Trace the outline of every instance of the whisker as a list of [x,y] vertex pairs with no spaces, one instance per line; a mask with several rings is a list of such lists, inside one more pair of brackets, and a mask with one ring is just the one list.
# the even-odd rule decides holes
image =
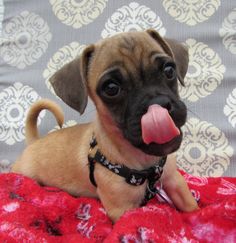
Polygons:
[[188,108],[187,107],[187,111],[191,113],[200,120],[201,120],[200,116],[196,113],[190,109]]

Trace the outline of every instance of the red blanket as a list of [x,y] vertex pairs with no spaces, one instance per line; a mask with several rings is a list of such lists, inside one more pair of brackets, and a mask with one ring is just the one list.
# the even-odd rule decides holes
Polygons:
[[154,198],[144,207],[126,212],[114,226],[112,224],[99,201],[91,198],[75,198],[62,191],[55,188],[45,187],[40,187],[37,183],[30,179],[22,176],[10,173],[10,174],[0,174],[0,242],[67,242],[125,242],[129,243],[150,242],[225,242],[229,243],[236,242],[236,178],[204,178],[194,177],[184,173],[184,175],[201,208],[198,212],[190,213],[182,213],[177,211],[168,204],[159,202],[158,198]]

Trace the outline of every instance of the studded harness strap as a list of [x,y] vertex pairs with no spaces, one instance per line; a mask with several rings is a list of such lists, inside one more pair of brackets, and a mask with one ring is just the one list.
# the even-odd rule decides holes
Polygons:
[[[160,158],[157,164],[147,169],[141,171],[129,168],[124,165],[116,164],[110,162],[106,158],[98,149],[94,156],[88,155],[89,167],[90,174],[89,175],[91,183],[97,188],[97,185],[94,176],[95,163],[99,163],[114,173],[124,178],[127,183],[134,186],[138,186],[143,184],[146,180],[148,181],[144,199],[142,205],[146,204],[148,200],[152,199],[157,193],[161,197],[166,201],[166,199],[161,195],[159,191],[156,187],[157,182],[159,181],[163,172],[163,168],[166,162],[167,156]],[[93,137],[90,143],[90,152],[96,147],[97,143],[96,139]]]

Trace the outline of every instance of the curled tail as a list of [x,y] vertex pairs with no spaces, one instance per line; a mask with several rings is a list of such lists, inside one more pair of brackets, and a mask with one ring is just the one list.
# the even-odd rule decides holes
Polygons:
[[37,120],[40,112],[45,109],[51,111],[55,117],[59,126],[62,127],[64,120],[64,115],[62,109],[54,102],[48,99],[42,99],[33,104],[29,111],[27,115],[26,121],[26,125],[25,129],[26,133],[26,144],[28,145],[32,143],[39,138],[39,136],[37,126]]

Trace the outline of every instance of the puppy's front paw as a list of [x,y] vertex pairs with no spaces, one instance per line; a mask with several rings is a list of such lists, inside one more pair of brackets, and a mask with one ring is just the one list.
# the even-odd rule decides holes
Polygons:
[[199,209],[197,202],[190,191],[186,182],[181,174],[177,171],[170,177],[169,177],[165,184],[163,185],[165,190],[167,194],[170,198],[177,209],[184,212],[191,212]]

